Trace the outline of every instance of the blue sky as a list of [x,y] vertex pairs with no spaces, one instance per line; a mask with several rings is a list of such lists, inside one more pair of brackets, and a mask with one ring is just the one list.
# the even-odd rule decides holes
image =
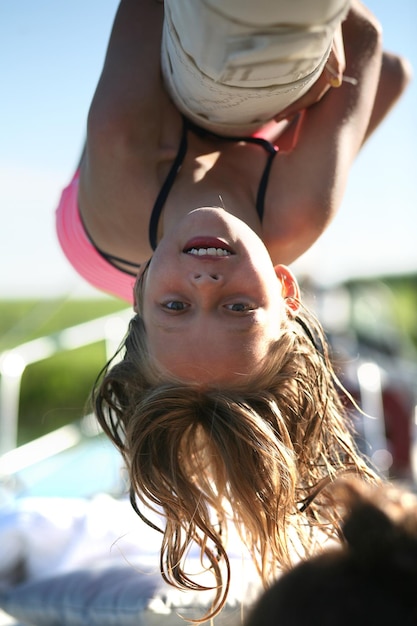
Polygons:
[[[0,297],[49,297],[95,295],[73,271],[59,249],[54,232],[54,211],[62,188],[69,180],[77,163],[84,140],[87,111],[103,62],[108,37],[118,0],[0,0],[0,218],[0,252],[2,259],[0,277]],[[417,270],[417,87],[416,78],[404,97],[360,154],[351,173],[346,194],[340,212],[327,232],[311,250],[293,266],[296,271],[309,273],[325,282],[336,281],[350,275],[393,273]],[[371,0],[366,4],[379,17],[384,29],[385,47],[409,58],[417,74],[417,1],[411,0]]]

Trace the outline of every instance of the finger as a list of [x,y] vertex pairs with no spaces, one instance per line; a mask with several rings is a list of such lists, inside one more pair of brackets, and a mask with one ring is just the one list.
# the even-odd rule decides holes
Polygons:
[[327,76],[327,81],[330,86],[334,88],[337,88],[341,86],[343,81],[343,74],[339,73],[338,71],[334,69],[334,68],[329,56],[325,69],[325,72]]
[[336,62],[336,68],[339,74],[343,74],[346,68],[346,62],[343,37],[342,28],[340,24],[338,28],[335,32],[333,40],[332,50],[335,62]]
[[327,76],[327,80],[330,86],[335,88],[340,87],[343,81],[343,75],[346,65],[346,63],[341,25],[335,32],[332,47],[325,68],[324,72]]

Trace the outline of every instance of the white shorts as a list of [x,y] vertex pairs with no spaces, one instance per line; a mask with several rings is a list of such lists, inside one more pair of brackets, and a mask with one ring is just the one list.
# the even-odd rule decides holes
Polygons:
[[334,33],[349,10],[350,0],[165,0],[165,15],[161,54],[162,70],[167,90],[178,109],[198,125],[211,131],[231,135],[247,134],[256,130],[305,93],[321,74],[330,52]]

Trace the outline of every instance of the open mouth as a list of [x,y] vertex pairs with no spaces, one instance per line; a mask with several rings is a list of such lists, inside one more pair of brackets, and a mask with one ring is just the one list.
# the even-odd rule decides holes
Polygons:
[[224,249],[218,248],[193,248],[185,252],[188,254],[199,256],[213,256],[220,257],[229,256],[232,254]]
[[187,242],[183,249],[184,253],[197,256],[224,257],[235,254],[231,247],[225,242],[220,239],[211,237],[196,237]]

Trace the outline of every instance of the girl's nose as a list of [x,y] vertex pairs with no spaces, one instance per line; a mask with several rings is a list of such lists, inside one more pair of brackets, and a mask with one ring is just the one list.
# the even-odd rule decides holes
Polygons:
[[223,281],[222,275],[214,271],[203,271],[199,272],[195,271],[190,275],[190,279],[193,284],[198,287],[211,286],[217,286]]

